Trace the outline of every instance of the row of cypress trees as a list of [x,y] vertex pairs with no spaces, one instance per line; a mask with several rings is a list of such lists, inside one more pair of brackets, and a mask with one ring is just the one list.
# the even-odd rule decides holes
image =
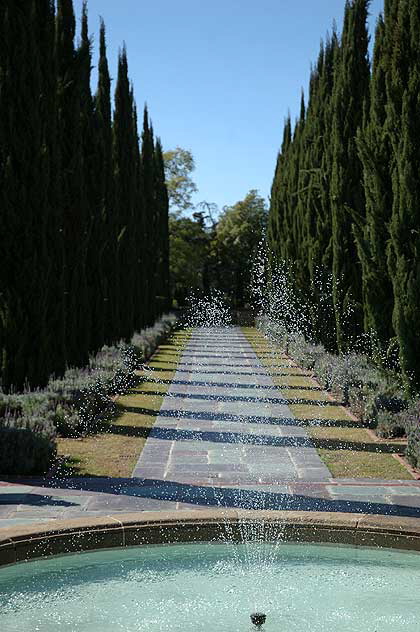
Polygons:
[[[367,22],[369,0],[347,0],[345,7],[344,25],[340,36],[334,31],[321,46],[317,62],[311,72],[307,108],[302,98],[300,116],[293,128],[289,117],[285,123],[283,141],[278,157],[272,188],[268,232],[268,240],[274,258],[296,263],[295,285],[303,293],[310,293],[314,304],[316,337],[332,350],[347,350],[363,332],[371,334],[379,348],[390,356],[397,351],[404,377],[418,388],[420,383],[420,3],[409,0],[385,0],[384,11],[377,21],[372,65],[369,60]],[[327,310],[321,289],[326,279],[331,279],[331,309]]]
[[0,361],[2,387],[8,389],[44,385],[51,374],[62,374],[66,366],[84,366],[90,353],[121,339],[129,340],[134,332],[150,324],[168,304],[168,202],[161,142],[155,139],[146,108],[144,112],[140,144],[136,107],[129,79],[126,50],[120,51],[113,117],[111,102],[111,84],[106,53],[105,26],[101,22],[97,91],[91,94],[92,48],[88,30],[87,6],[83,5],[80,41],[75,45],[75,19],[72,0],[44,0],[7,0],[0,4],[0,204],[1,211],[0,248]]

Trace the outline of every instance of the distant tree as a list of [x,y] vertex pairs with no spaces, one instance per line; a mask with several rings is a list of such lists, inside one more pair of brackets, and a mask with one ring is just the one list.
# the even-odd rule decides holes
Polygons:
[[169,218],[170,270],[170,279],[171,295],[179,305],[185,305],[186,298],[191,291],[208,291],[206,275],[210,250],[210,240],[208,232],[200,218],[195,219],[184,217],[177,217],[171,214]]
[[233,304],[237,307],[242,307],[249,297],[249,292],[251,281],[252,260],[263,237],[267,221],[267,209],[265,201],[256,190],[251,190],[244,199],[229,207],[224,207],[216,227],[211,245],[212,253],[216,260],[218,286],[226,295],[231,297]]
[[192,200],[192,195],[199,190],[193,181],[191,175],[195,168],[195,164],[193,156],[191,152],[177,146],[174,150],[169,150],[163,153],[163,157],[165,166],[166,182],[169,198],[170,212],[180,214],[193,207]]

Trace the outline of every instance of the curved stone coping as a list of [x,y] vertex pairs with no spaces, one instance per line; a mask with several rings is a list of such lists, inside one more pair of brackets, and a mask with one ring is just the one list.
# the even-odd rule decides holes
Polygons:
[[420,520],[413,518],[359,514],[292,511],[214,510],[186,510],[132,513],[31,525],[0,530],[0,566],[48,556],[107,548],[194,541],[222,541],[228,539],[243,541],[247,523],[262,523],[267,525],[266,534],[267,540],[280,538],[286,541],[345,544],[356,546],[384,547],[420,551]]

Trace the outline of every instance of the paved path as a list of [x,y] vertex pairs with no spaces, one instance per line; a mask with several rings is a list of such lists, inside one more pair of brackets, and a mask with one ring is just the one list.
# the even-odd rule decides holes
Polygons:
[[140,511],[195,509],[223,506],[245,508],[317,511],[420,517],[420,485],[418,481],[389,481],[366,479],[332,479],[323,483],[291,482],[278,487],[278,493],[273,493],[265,486],[237,490],[227,487],[196,486],[170,483],[158,485],[153,481],[137,479],[114,479],[86,478],[82,479],[50,480],[46,479],[26,479],[0,482],[0,528],[50,521],[103,516]]
[[320,460],[305,431],[293,417],[283,398],[240,330],[234,329],[195,330],[177,368],[173,381],[131,479],[74,478],[70,479],[11,479],[0,482],[0,528],[45,521],[151,510],[217,507],[230,507],[347,512],[420,517],[420,482],[364,479],[333,479]]
[[324,481],[330,478],[330,472],[321,461],[304,428],[296,424],[293,416],[283,397],[240,329],[210,329],[201,328],[194,331],[184,352],[159,414],[132,475],[136,477],[189,484],[223,485],[244,487],[270,483],[273,491],[285,481]]

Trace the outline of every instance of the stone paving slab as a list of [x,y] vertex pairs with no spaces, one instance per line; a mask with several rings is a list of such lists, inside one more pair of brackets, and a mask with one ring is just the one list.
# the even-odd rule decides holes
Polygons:
[[276,481],[257,485],[248,482],[236,483],[232,473],[228,473],[230,482],[220,478],[203,477],[192,486],[180,473],[178,482],[135,479],[79,478],[57,480],[49,479],[23,479],[19,481],[12,480],[0,482],[0,528],[50,521],[144,511],[191,509],[205,509],[211,507],[227,507],[340,512],[380,515],[394,515],[420,518],[420,481],[362,481],[358,479],[331,479],[321,482],[297,481],[280,484]]
[[[181,357],[171,385],[164,399],[160,413],[148,438],[133,473],[133,477],[194,484],[204,478],[219,479],[237,485],[280,484],[286,480],[328,480],[330,473],[319,457],[304,428],[289,423],[293,416],[280,390],[276,388],[268,372],[239,328],[216,329],[197,328],[193,333]],[[191,451],[199,450],[207,459],[188,463],[178,450],[184,451],[186,446]],[[289,451],[297,446],[308,455],[298,461]],[[159,446],[167,452],[167,460],[154,461],[153,457],[159,450]]]

